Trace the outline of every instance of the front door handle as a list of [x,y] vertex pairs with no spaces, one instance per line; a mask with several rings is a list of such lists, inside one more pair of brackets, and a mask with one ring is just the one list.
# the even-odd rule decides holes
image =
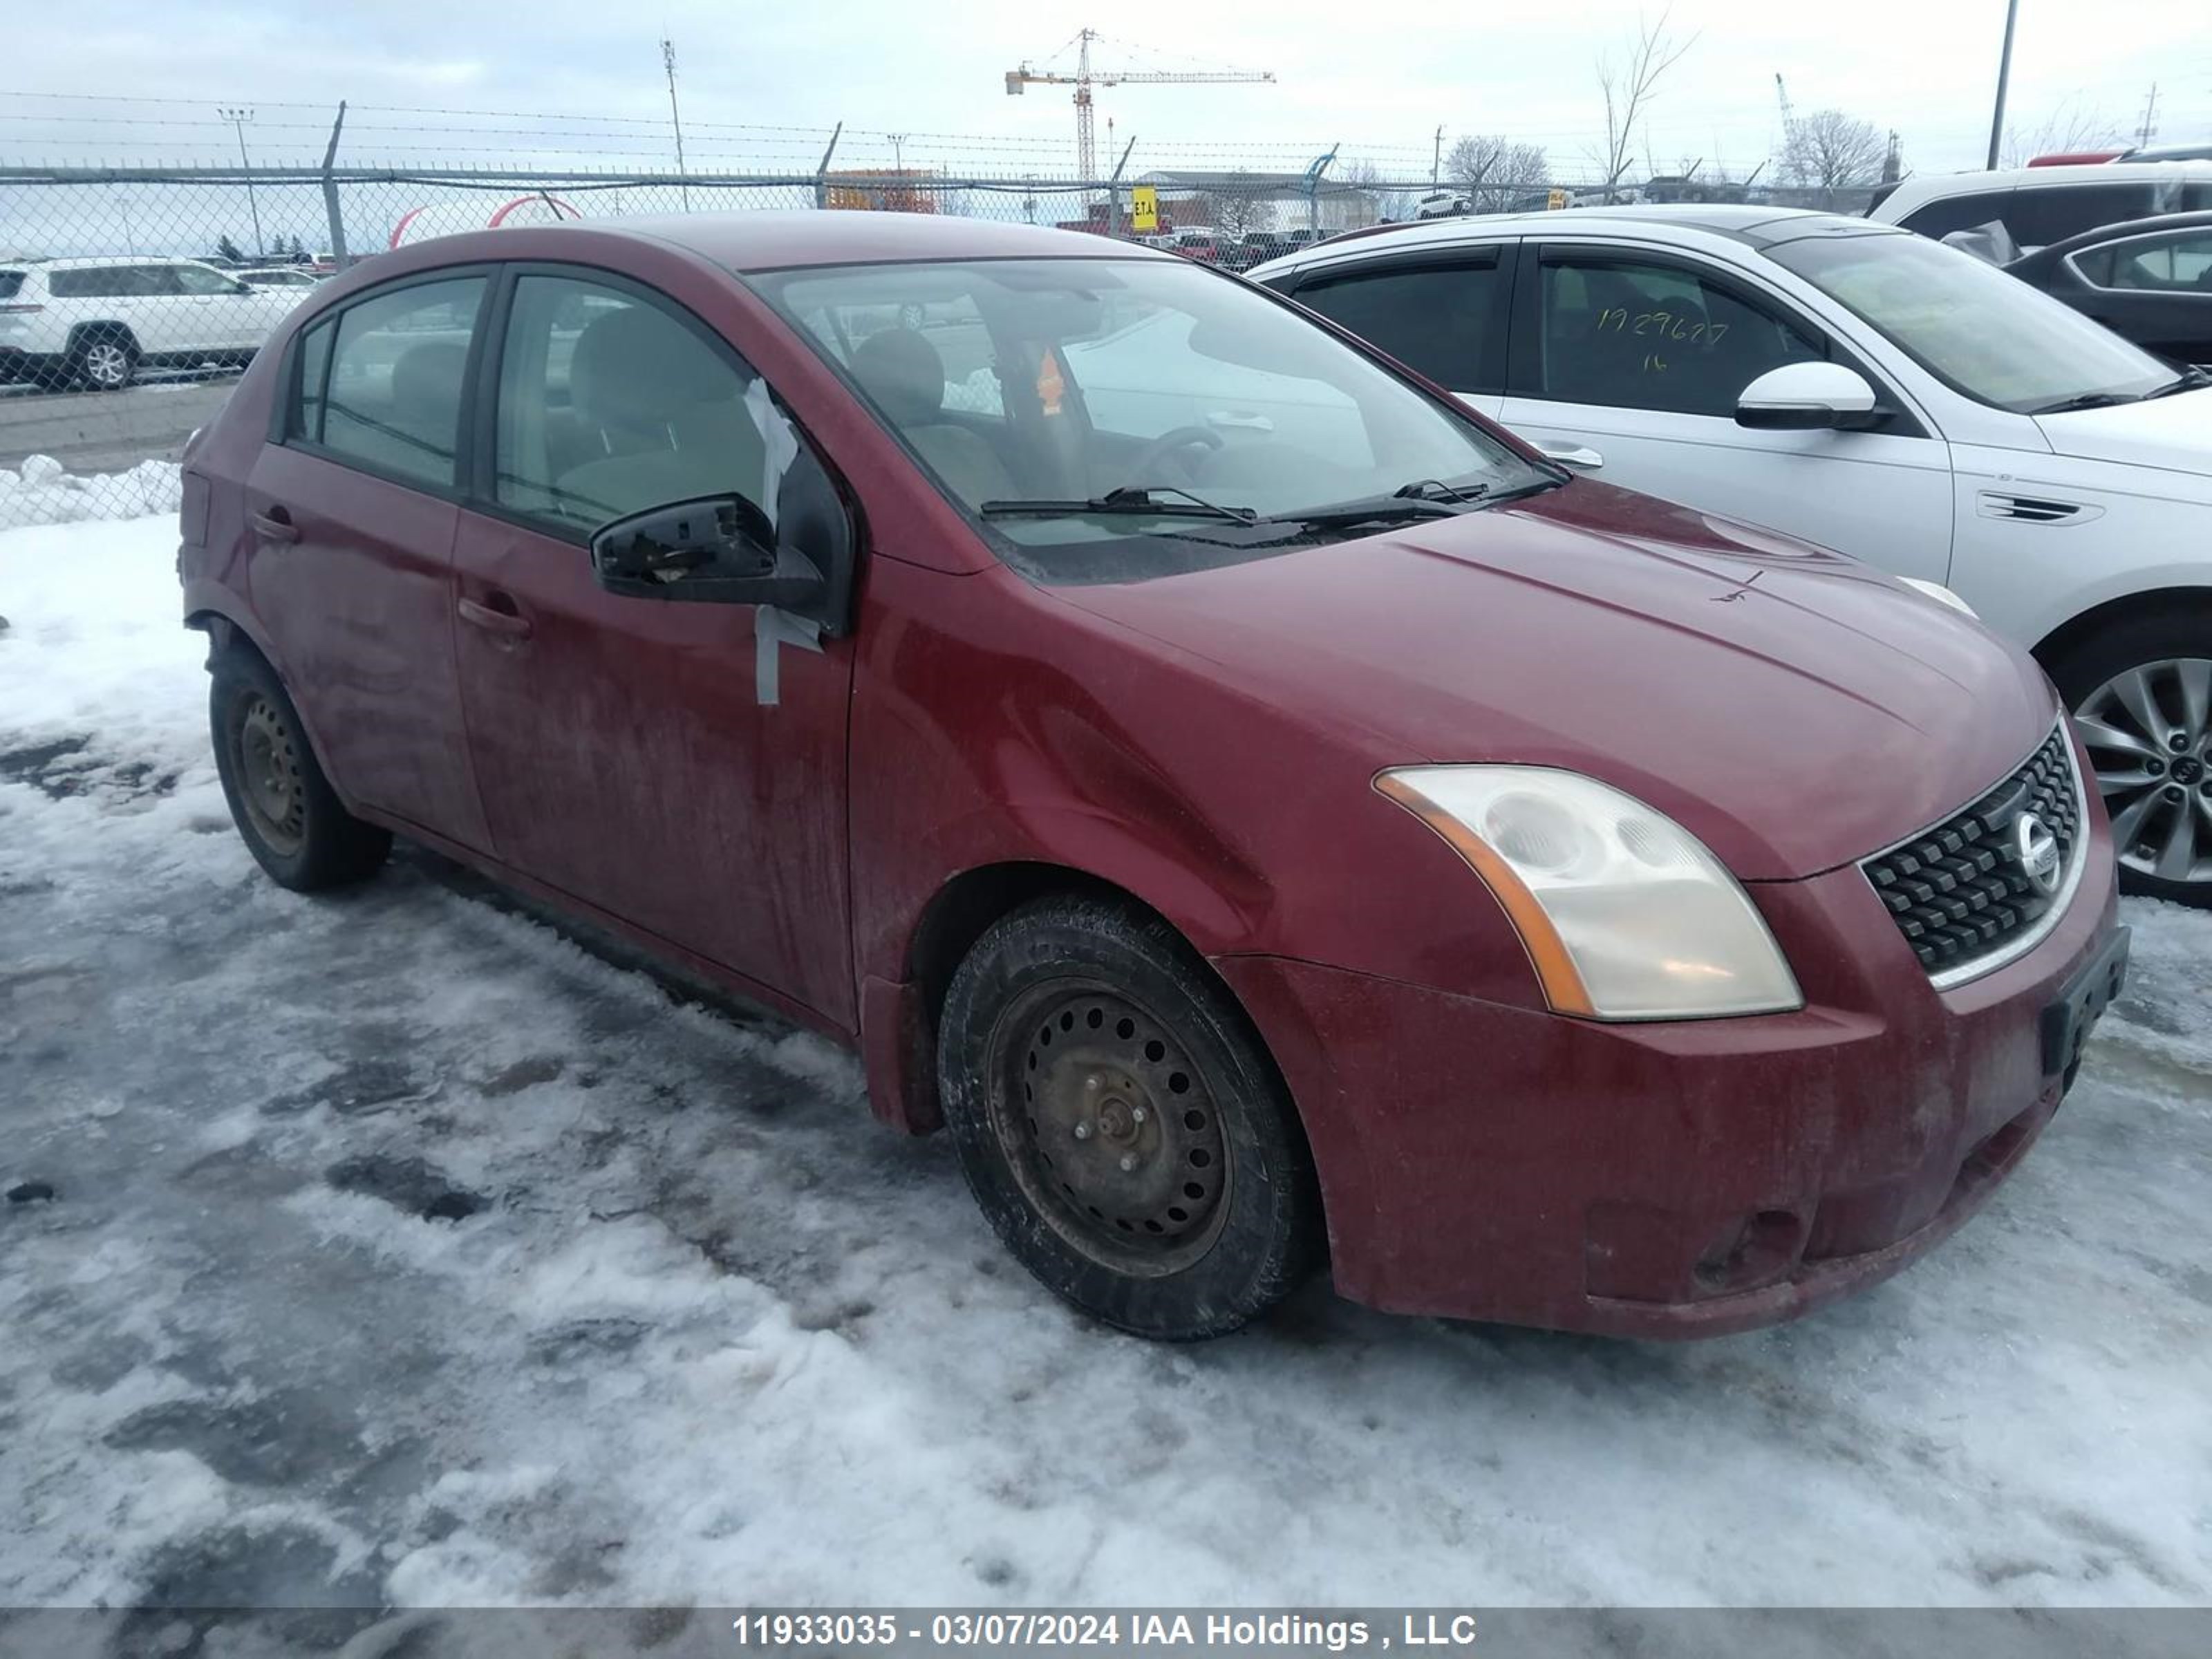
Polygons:
[[1574,442],[1540,442],[1536,446],[1540,453],[1551,460],[1583,471],[1596,471],[1603,466],[1603,458],[1601,453],[1588,446]]
[[532,623],[514,608],[514,601],[502,594],[495,597],[504,603],[504,607],[464,597],[457,601],[457,611],[461,619],[471,625],[501,636],[515,639],[527,639],[532,632]]
[[264,540],[287,544],[298,542],[301,533],[286,508],[280,505],[272,505],[264,511],[253,511],[249,515],[249,521],[255,533]]

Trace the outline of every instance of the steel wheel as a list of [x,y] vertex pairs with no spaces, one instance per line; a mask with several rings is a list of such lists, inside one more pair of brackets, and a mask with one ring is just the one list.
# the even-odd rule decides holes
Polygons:
[[306,789],[299,757],[288,723],[266,697],[256,696],[248,702],[237,724],[234,736],[236,770],[242,785],[239,796],[255,831],[278,857],[289,856],[299,849],[305,834]]
[[116,390],[126,386],[132,376],[133,363],[129,348],[115,338],[102,337],[84,346],[81,356],[82,372],[87,382],[98,390]]
[[2123,866],[2160,881],[2179,884],[2212,881],[2212,658],[2160,659],[2129,669],[2106,681],[2083,700],[2075,714],[2112,822],[2116,848]]
[[1220,1231],[1232,1170],[1219,1114],[1197,1066],[1170,1028],[1127,995],[1093,981],[1056,979],[1034,986],[1006,1008],[991,1035],[992,1072],[1002,1086],[992,1091],[991,1124],[1026,1200],[1066,1242],[1091,1261],[1120,1273],[1152,1278],[1176,1272],[1206,1255]]

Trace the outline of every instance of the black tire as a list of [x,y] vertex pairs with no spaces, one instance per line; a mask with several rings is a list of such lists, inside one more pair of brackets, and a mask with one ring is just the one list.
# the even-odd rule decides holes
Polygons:
[[85,329],[71,347],[69,359],[70,380],[91,391],[115,391],[126,388],[135,377],[141,353],[130,331],[118,326],[100,326]]
[[[2212,721],[2193,717],[2181,676],[2204,677],[2212,660],[2212,607],[2181,606],[2169,611],[2130,617],[2081,641],[2046,665],[2067,708],[2085,722],[2081,728],[2114,823],[2123,891],[2212,908]],[[2162,878],[2153,868],[2185,814],[2195,836],[2195,876],[2183,880]],[[2157,742],[2116,688],[2138,672],[2160,718],[2164,742]],[[2136,742],[2136,749],[2113,747],[2107,727]]]
[[278,884],[305,892],[358,882],[374,874],[385,863],[392,841],[389,831],[348,814],[333,792],[306,737],[295,708],[274,671],[252,650],[235,647],[220,654],[213,665],[210,693],[211,735],[222,787],[238,830],[257,861]]
[[1277,1073],[1244,1018],[1200,958],[1164,923],[1103,899],[1066,896],[1038,900],[1003,918],[982,935],[951,980],[939,1025],[939,1075],[946,1121],[975,1199],[1008,1249],[1046,1287],[1098,1321],[1147,1338],[1184,1341],[1226,1334],[1267,1310],[1297,1285],[1319,1255],[1321,1212],[1309,1152]]

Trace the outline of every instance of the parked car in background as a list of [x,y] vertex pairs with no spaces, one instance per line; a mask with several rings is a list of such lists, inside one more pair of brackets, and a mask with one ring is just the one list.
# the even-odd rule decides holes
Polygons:
[[129,385],[142,368],[176,368],[234,365],[252,356],[298,298],[289,291],[259,289],[200,261],[151,257],[54,258],[0,265],[0,375],[53,389],[75,386],[112,391]]
[[[1573,477],[1383,359],[1247,283],[1103,239],[933,215],[692,215],[474,234],[399,250],[312,295],[184,458],[184,617],[210,635],[210,735],[239,832],[274,879],[309,889],[371,874],[396,831],[427,842],[860,1047],[877,1115],[915,1133],[945,1125],[985,1215],[1039,1280],[1097,1320],[1155,1337],[1229,1330],[1285,1294],[1327,1249],[1338,1291],[1385,1308],[1624,1334],[1711,1334],[1789,1317],[1887,1275],[1948,1235],[2018,1164],[2056,1108],[2125,968],[2107,829],[2051,689],[2027,657],[1937,600],[1852,561]],[[1259,422],[1222,429],[1257,369],[1341,423],[1325,449]],[[1152,398],[1093,398],[1085,374],[1151,321]],[[996,400],[958,407],[941,346],[959,328],[991,342]]]
[[1170,251],[1183,257],[1210,264],[1224,264],[1233,245],[1210,230],[1200,228],[1184,228],[1175,231]]
[[2182,364],[2212,364],[2212,211],[2124,222],[2070,238],[2008,264],[2008,273],[2054,296],[2149,350]]
[[242,269],[231,272],[237,279],[256,289],[303,291],[315,287],[328,273],[319,272],[311,264],[293,264],[278,266]]
[[1904,575],[1948,583],[1994,628],[2033,649],[2077,714],[2115,823],[2130,884],[2169,898],[2212,903],[2212,388],[1969,254],[1868,221],[1765,208],[1682,205],[1464,221],[1355,236],[1254,270],[1251,276],[1375,343],[1571,466],[1649,493],[1834,548]]
[[1222,263],[1227,269],[1243,271],[1267,260],[1281,257],[1291,252],[1299,245],[1291,241],[1285,234],[1273,231],[1247,233]]
[[1895,224],[1938,241],[1954,233],[2001,222],[2020,252],[2027,252],[2108,225],[2175,212],[2212,210],[2212,161],[2125,161],[1951,174],[1917,175],[1877,192],[1866,216],[1879,223]]

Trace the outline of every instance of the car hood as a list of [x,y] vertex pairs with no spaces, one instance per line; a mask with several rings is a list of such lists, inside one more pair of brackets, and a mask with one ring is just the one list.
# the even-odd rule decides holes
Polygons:
[[2212,475],[2212,387],[2103,408],[2035,416],[2037,424],[2055,453],[2182,472],[2200,481]]
[[1527,501],[1213,569],[1128,584],[1054,589],[1072,604],[1217,665],[1252,695],[1355,743],[1372,764],[1498,761],[1570,768],[1614,785],[1674,816],[1745,880],[1801,878],[1863,858],[1951,813],[2020,763],[2047,734],[2058,710],[2033,659],[1964,617],[1855,562],[1754,528],[1581,480]]

